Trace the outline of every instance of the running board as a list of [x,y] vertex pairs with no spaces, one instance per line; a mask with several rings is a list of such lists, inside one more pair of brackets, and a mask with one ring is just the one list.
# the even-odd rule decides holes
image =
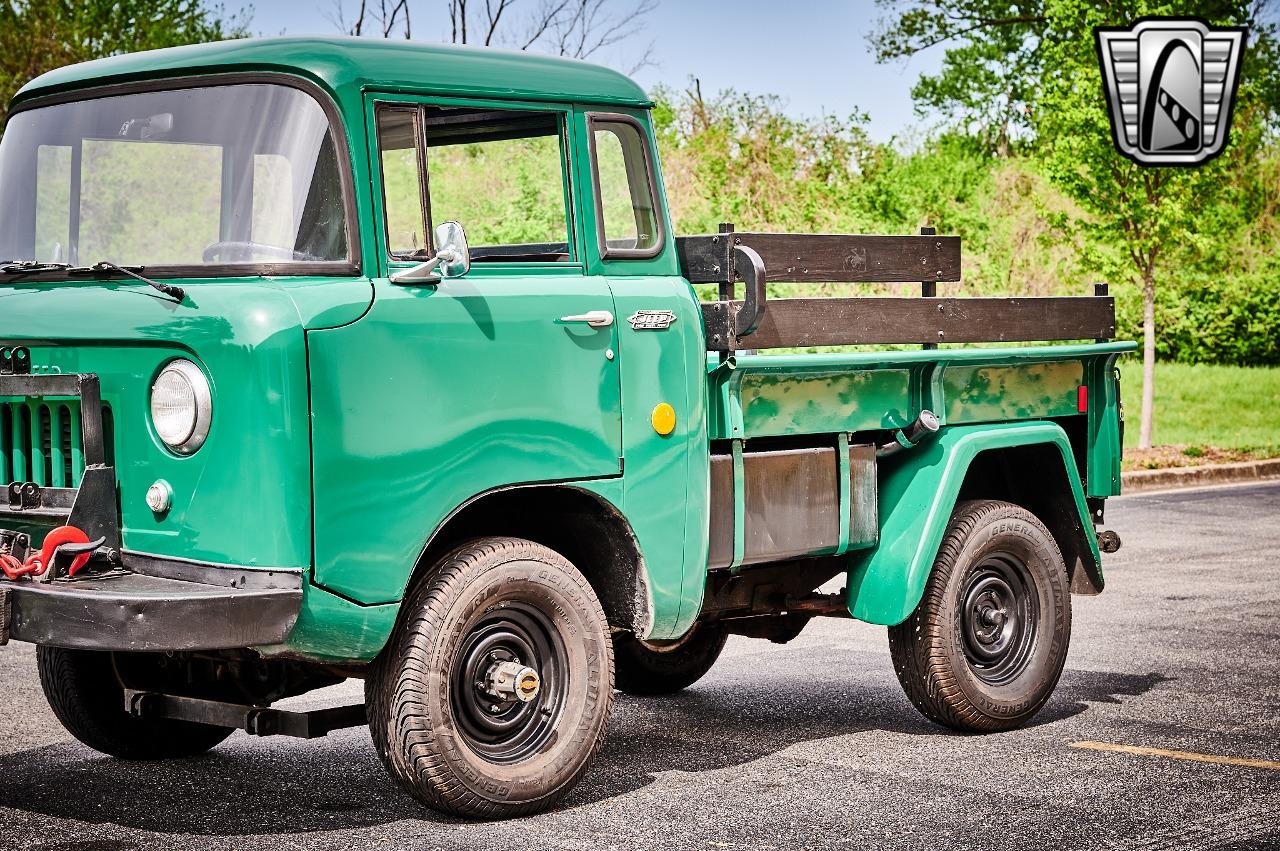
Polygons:
[[138,718],[163,718],[223,727],[238,728],[251,735],[260,736],[282,735],[306,739],[322,737],[335,730],[365,725],[367,721],[365,704],[359,704],[302,712],[297,712],[151,692],[124,689],[125,710]]

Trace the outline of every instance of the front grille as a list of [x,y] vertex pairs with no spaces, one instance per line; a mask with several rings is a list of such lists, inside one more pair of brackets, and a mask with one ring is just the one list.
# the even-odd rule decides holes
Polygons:
[[83,444],[81,436],[80,403],[78,399],[0,400],[0,484],[15,482],[33,482],[43,487],[77,487],[84,471]]

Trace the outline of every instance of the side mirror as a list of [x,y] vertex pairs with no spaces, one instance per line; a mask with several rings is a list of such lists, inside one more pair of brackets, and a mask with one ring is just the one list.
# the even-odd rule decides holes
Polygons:
[[402,285],[424,284],[429,285],[440,283],[441,277],[450,278],[463,276],[469,271],[470,265],[469,247],[463,227],[457,221],[448,221],[439,225],[435,232],[437,251],[432,258],[420,264],[391,276],[391,283]]

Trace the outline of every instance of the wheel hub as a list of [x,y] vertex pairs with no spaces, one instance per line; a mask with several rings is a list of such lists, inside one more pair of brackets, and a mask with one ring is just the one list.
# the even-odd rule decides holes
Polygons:
[[491,696],[501,700],[515,699],[525,704],[535,699],[541,687],[541,680],[536,670],[521,664],[519,660],[511,661],[494,661],[486,673],[482,688]]
[[515,763],[541,748],[553,735],[566,701],[569,672],[566,646],[549,616],[535,607],[518,602],[506,602],[484,613],[468,628],[455,656],[450,677],[450,701],[461,737],[479,755],[494,763]]
[[1004,683],[1016,677],[1026,667],[1034,643],[1038,604],[1028,579],[1026,566],[1011,556],[995,555],[982,562],[969,579],[963,595],[960,613],[960,627],[965,655],[970,667],[981,679],[994,684]]

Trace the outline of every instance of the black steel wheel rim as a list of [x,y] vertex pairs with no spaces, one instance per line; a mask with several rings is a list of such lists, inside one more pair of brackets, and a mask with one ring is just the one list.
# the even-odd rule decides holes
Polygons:
[[[552,736],[564,709],[568,683],[568,656],[563,640],[549,617],[535,606],[509,601],[483,613],[468,629],[455,655],[450,677],[450,701],[457,728],[471,749],[488,761],[505,764],[517,762],[540,750]],[[485,688],[487,672],[497,662],[517,662],[538,672],[540,685],[537,695],[529,702],[491,695]]]
[[1038,598],[1028,569],[1021,559],[1005,553],[996,553],[986,557],[968,577],[961,597],[960,628],[965,656],[969,667],[978,678],[992,685],[1006,684],[1021,674],[1033,657],[1040,613]]

